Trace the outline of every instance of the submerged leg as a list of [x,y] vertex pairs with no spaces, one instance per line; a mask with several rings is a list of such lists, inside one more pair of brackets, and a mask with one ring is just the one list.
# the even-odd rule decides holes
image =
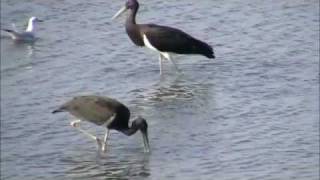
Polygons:
[[169,60],[174,66],[177,71],[180,72],[180,71],[177,66],[173,59],[172,60],[170,56],[169,55]]
[[180,71],[175,63],[171,57],[169,53],[166,53],[162,55],[171,62],[174,66],[177,71],[180,72]]
[[163,58],[162,54],[159,54],[159,60],[160,72],[160,76],[162,73],[162,62]]
[[73,127],[76,128],[76,129],[84,134],[90,138],[96,141],[98,145],[98,148],[101,149],[102,144],[100,139],[90,133],[89,133],[80,127],[80,124],[81,120],[76,120],[74,121],[73,121],[69,124]]
[[111,131],[107,128],[104,138],[103,145],[102,143],[102,148],[101,148],[103,152],[105,152],[107,147],[107,141],[110,136],[109,137],[110,132]]

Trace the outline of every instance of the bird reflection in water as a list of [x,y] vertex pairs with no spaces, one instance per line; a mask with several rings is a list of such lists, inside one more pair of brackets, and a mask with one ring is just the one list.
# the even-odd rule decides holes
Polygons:
[[99,153],[95,158],[93,153],[83,152],[86,155],[77,155],[61,161],[65,164],[67,169],[65,173],[66,175],[66,179],[128,179],[132,179],[132,177],[141,178],[147,177],[151,174],[149,166],[149,158],[151,157],[143,153],[133,154],[135,155],[129,153],[127,154],[122,153],[121,156],[110,154],[101,156]]

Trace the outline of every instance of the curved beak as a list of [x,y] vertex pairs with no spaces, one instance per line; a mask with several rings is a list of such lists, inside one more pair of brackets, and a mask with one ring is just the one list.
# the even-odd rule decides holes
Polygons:
[[148,131],[147,130],[145,131],[141,131],[143,139],[144,147],[144,152],[149,153],[150,152],[150,148],[148,136]]
[[127,9],[127,7],[125,6],[121,8],[112,18],[113,21],[115,19],[124,13]]

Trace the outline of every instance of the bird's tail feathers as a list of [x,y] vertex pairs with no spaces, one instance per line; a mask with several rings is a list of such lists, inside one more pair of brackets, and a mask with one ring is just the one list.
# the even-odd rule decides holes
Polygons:
[[214,59],[215,57],[215,55],[212,47],[206,43],[199,40],[198,41],[198,47],[199,47],[198,49],[199,53],[207,57],[207,58]]
[[2,30],[9,33],[14,33],[14,31],[9,29],[0,29]]

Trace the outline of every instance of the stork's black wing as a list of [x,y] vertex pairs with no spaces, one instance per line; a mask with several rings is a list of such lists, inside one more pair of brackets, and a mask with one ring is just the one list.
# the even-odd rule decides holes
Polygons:
[[142,26],[141,24],[140,29],[146,36],[151,45],[158,49],[159,51],[166,52],[171,52],[179,54],[200,54],[205,56],[209,58],[214,58],[213,48],[206,43],[199,40],[178,29],[173,28],[165,26],[161,26],[152,24],[147,24]]

